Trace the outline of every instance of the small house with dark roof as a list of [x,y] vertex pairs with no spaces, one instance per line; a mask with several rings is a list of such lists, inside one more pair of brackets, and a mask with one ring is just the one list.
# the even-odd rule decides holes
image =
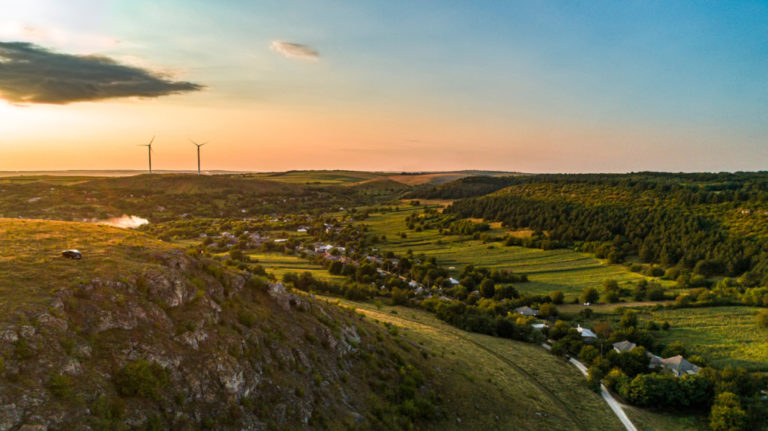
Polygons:
[[661,364],[664,369],[671,371],[675,375],[679,377],[686,374],[697,374],[699,371],[699,367],[692,363],[686,360],[680,355],[677,355],[672,357],[663,359],[661,360]]
[[628,340],[624,340],[619,342],[613,343],[613,349],[618,353],[626,352],[630,351],[636,347],[636,344],[629,341]]
[[531,308],[527,306],[523,306],[515,309],[515,313],[520,314],[526,316],[537,316],[539,313],[539,311]]

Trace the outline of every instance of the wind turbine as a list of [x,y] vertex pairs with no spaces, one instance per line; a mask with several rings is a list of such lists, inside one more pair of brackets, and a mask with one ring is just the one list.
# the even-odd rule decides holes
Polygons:
[[198,175],[202,174],[201,173],[200,166],[200,147],[207,144],[207,142],[206,142],[199,144],[194,141],[190,139],[189,139],[197,148],[197,159],[198,171]]
[[149,172],[150,174],[152,173],[151,156],[151,147],[155,138],[154,135],[148,144],[141,144],[137,146],[144,146],[148,147],[149,168]]

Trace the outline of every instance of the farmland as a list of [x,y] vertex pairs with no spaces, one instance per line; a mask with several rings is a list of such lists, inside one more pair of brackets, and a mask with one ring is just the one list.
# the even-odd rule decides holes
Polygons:
[[326,269],[319,265],[311,263],[304,259],[299,258],[298,256],[286,255],[279,253],[247,253],[251,260],[263,266],[266,270],[275,275],[279,281],[285,273],[292,272],[297,273],[310,272],[314,278],[325,281],[343,283],[347,280],[347,277],[331,275]]
[[[608,264],[588,254],[565,249],[545,250],[512,246],[505,246],[500,242],[485,243],[465,236],[443,235],[434,229],[417,232],[406,229],[405,218],[416,209],[407,208],[392,212],[373,214],[363,222],[370,227],[371,233],[379,237],[384,236],[387,240],[379,246],[384,250],[404,254],[408,249],[416,254],[423,253],[430,257],[435,256],[441,265],[454,268],[453,272],[458,273],[464,265],[470,264],[491,268],[502,268],[529,275],[529,282],[518,286],[519,291],[530,294],[545,294],[558,290],[564,291],[567,300],[576,298],[586,286],[599,286],[604,280],[611,279],[618,281],[620,285],[627,285],[647,277],[627,270],[624,266]],[[490,235],[500,236],[508,233],[499,227],[490,230]],[[401,238],[400,233],[406,233],[406,238]]]
[[768,371],[768,332],[758,328],[755,322],[755,315],[759,309],[755,307],[708,307],[702,308],[675,309],[654,311],[651,316],[658,321],[668,321],[671,325],[670,331],[661,331],[660,340],[666,342],[683,340],[692,353],[700,354],[713,366],[722,367],[730,365],[742,367],[753,370]]

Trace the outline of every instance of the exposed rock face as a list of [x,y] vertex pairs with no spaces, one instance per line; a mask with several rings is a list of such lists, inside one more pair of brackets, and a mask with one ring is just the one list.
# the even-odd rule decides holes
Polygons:
[[[25,322],[0,318],[0,391],[0,431],[10,430],[119,428],[124,425],[142,427],[148,422],[175,429],[272,429],[276,428],[313,429],[351,423],[366,429],[366,418],[371,417],[365,390],[343,390],[344,386],[367,389],[365,375],[370,365],[358,356],[363,345],[367,346],[366,356],[386,363],[389,353],[371,341],[366,344],[358,331],[359,317],[291,293],[280,283],[264,285],[245,273],[239,274],[220,269],[210,270],[207,263],[179,254],[164,258],[163,267],[147,269],[135,279],[116,281],[96,279],[81,284],[78,289],[61,291],[44,312],[24,317]],[[393,363],[389,372],[396,384],[398,365]]]

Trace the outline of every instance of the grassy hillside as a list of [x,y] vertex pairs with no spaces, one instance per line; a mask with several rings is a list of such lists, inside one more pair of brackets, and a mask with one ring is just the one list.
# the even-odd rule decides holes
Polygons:
[[[426,229],[420,232],[408,230],[405,218],[416,209],[407,208],[399,211],[373,214],[363,222],[370,227],[370,233],[379,237],[385,236],[386,240],[376,245],[383,250],[402,254],[409,250],[416,254],[423,253],[429,257],[435,256],[441,265],[454,268],[454,273],[458,273],[464,265],[471,264],[484,267],[509,269],[515,272],[528,274],[529,282],[518,285],[518,291],[534,294],[545,294],[561,289],[569,299],[575,298],[587,286],[600,286],[604,280],[614,279],[624,286],[646,277],[629,271],[624,266],[608,264],[592,255],[564,249],[552,250],[545,250],[503,245],[499,242],[486,243],[466,236],[444,235],[433,229]],[[505,229],[497,228],[489,234],[504,235],[508,233]],[[401,238],[400,233],[406,233],[406,238]]]
[[[32,304],[42,304],[52,299],[57,291],[76,287],[94,278],[119,279],[138,275],[144,269],[159,266],[153,255],[171,250],[171,246],[136,232],[96,224],[33,220],[0,219],[0,315],[5,315],[19,309],[29,309]],[[75,261],[62,257],[61,251],[70,248],[80,249],[84,256],[83,260]]]
[[[434,372],[419,349],[400,347],[407,342],[367,323],[352,313],[295,296],[246,273],[232,271],[209,259],[200,259],[140,233],[80,223],[0,219],[0,283],[2,303],[0,318],[0,401],[3,406],[0,429],[18,429],[22,424],[61,429],[294,429],[304,427],[338,429],[397,429],[443,420],[446,415],[433,387]],[[77,246],[85,254],[81,261],[66,260],[57,253],[66,246]]]
[[[449,429],[546,429],[619,430],[623,427],[601,398],[587,388],[578,370],[566,362],[548,353],[541,346],[461,331],[439,320],[432,314],[412,308],[384,306],[339,299],[342,304],[350,306],[374,320],[393,325],[406,333],[432,354],[444,359],[449,368],[440,370],[445,397],[461,420]],[[460,412],[476,410],[484,414],[473,417],[464,416]],[[449,387],[464,387],[467,392],[460,394],[454,393]]]
[[755,314],[761,309],[754,307],[708,307],[704,308],[660,310],[645,315],[659,321],[668,321],[671,325],[670,330],[661,332],[660,340],[667,343],[684,339],[691,353],[701,354],[710,364],[718,367],[733,366],[743,367],[751,370],[768,371],[768,331],[760,328],[756,325]]

